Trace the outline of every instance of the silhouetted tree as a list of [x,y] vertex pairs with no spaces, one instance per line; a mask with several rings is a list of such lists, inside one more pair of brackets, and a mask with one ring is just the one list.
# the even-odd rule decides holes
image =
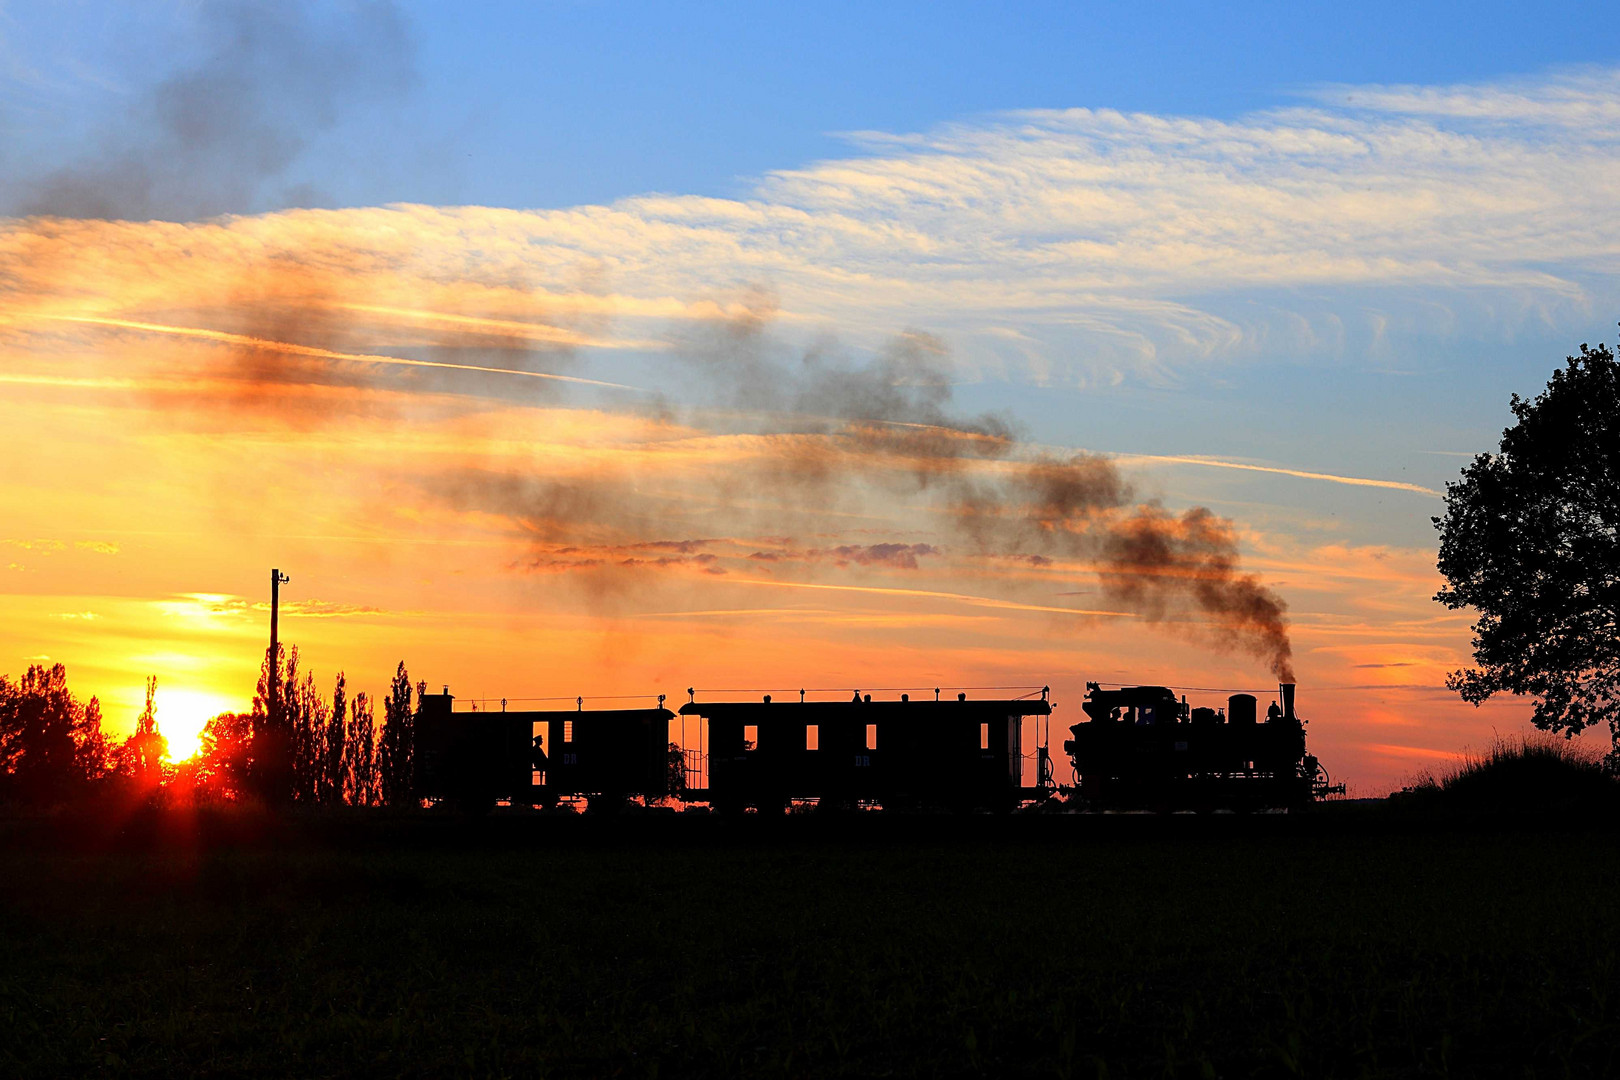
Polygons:
[[117,771],[141,790],[155,789],[163,780],[163,760],[167,754],[166,740],[160,733],[155,714],[155,699],[156,677],[148,677],[146,684],[145,706],[137,719],[135,730],[120,747],[117,756]]
[[[284,673],[287,657],[285,646],[278,644],[274,658],[266,651],[252,705],[252,729],[250,763],[252,787],[256,794],[268,803],[275,804],[287,801],[292,795],[291,740],[286,724],[288,689]],[[270,716],[269,693],[272,685],[276,685],[277,716]]]
[[[324,773],[326,758],[325,742],[329,717],[327,704],[317,689],[313,673],[306,673],[293,689],[291,717],[294,745],[293,763],[294,775],[294,796],[297,801],[312,804],[320,801],[325,784]],[[289,674],[294,670],[290,661]]]
[[1474,669],[1452,672],[1447,685],[1476,706],[1499,691],[1536,697],[1533,718],[1536,727],[1569,735],[1606,721],[1611,733],[1610,767],[1620,766],[1620,368],[1608,348],[1583,346],[1534,401],[1510,399],[1517,424],[1504,431],[1498,454],[1476,456],[1458,481],[1447,485],[1445,517],[1433,519],[1441,535],[1438,569],[1449,583],[1435,597],[1449,608],[1472,607],[1480,613],[1474,628]]
[[345,674],[340,671],[336,677],[325,739],[325,755],[320,796],[320,801],[327,804],[337,804],[343,802],[346,783],[345,733],[347,720],[346,687]]
[[300,692],[300,653],[296,643],[288,650],[279,704],[283,712],[282,727],[288,740],[287,766],[290,785],[288,795],[295,801],[307,801],[308,761],[308,726],[306,710],[307,700]]
[[681,801],[689,794],[686,754],[677,743],[668,743],[665,759],[667,795]]
[[111,772],[113,751],[101,728],[101,707],[97,698],[93,695],[85,705],[74,724],[75,756],[78,764],[77,775],[89,783],[95,783],[103,779]]
[[345,797],[350,804],[360,806],[374,805],[378,800],[378,790],[373,709],[369,695],[362,692],[356,695],[350,704],[350,716],[344,744],[346,759],[345,771],[347,783]]
[[0,801],[39,805],[75,797],[106,775],[112,761],[101,727],[100,703],[94,698],[82,705],[68,692],[64,665],[57,664],[48,669],[39,665],[30,666],[17,683],[0,675]]
[[412,708],[412,687],[405,665],[401,660],[384,702],[384,726],[380,741],[379,766],[383,801],[390,806],[404,806],[414,803],[414,716]]
[[227,798],[238,798],[249,791],[250,747],[253,717],[245,713],[222,713],[209,720],[201,733],[197,767],[198,784],[205,789]]

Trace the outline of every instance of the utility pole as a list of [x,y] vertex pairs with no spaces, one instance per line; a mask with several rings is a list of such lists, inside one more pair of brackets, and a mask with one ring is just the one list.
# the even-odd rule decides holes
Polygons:
[[290,577],[274,567],[271,571],[271,601],[269,659],[267,685],[268,699],[267,704],[270,729],[279,731],[279,689],[278,639],[279,585],[290,582]]

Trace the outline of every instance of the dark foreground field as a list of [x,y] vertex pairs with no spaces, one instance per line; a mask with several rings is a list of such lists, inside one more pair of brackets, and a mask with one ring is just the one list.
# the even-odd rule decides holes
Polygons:
[[559,820],[144,820],[117,834],[28,821],[0,827],[0,1075],[803,1076],[1613,1075],[1620,1067],[1620,848],[1614,833],[1344,814],[1288,819],[922,819],[877,821]]

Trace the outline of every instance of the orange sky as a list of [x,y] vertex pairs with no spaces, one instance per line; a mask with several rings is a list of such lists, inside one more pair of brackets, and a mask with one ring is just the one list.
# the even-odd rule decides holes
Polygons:
[[[664,693],[683,701],[685,689],[1051,684],[1063,724],[1075,722],[1086,679],[1255,688],[1274,681],[1261,660],[1210,646],[1221,630],[1179,618],[1156,624],[1103,595],[1092,563],[972,547],[926,492],[897,489],[876,466],[844,472],[826,438],[730,408],[678,408],[587,362],[598,351],[660,352],[684,330],[745,312],[746,296],[621,295],[597,287],[533,286],[475,267],[401,255],[433,245],[377,231],[371,218],[298,213],[204,225],[20,222],[0,231],[0,258],[17,271],[0,298],[0,506],[0,671],[63,661],[76,692],[101,696],[111,730],[130,730],[148,673],[159,677],[158,719],[180,754],[212,711],[246,708],[266,636],[268,568],[290,572],[282,630],[324,682],[343,668],[353,690],[380,692],[398,659],[431,685],[482,698]],[[1176,510],[1219,493],[1223,514],[1247,500],[1282,511],[1235,515],[1244,568],[1286,599],[1310,746],[1354,792],[1374,794],[1523,725],[1523,703],[1463,706],[1441,683],[1467,659],[1468,619],[1435,606],[1433,549],[1355,545],[1286,508],[1287,484],[1336,484],[1336,476],[1306,469],[1232,473],[1216,463],[1175,455],[1124,460],[1129,478]],[[1439,501],[1395,482],[1386,494],[1426,517]],[[959,467],[988,481],[1019,463],[972,459]]]

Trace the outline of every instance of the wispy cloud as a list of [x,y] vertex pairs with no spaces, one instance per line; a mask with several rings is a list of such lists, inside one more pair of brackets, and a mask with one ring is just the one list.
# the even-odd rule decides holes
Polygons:
[[1508,79],[1494,83],[1438,87],[1415,85],[1330,85],[1319,88],[1312,96],[1326,105],[1352,107],[1378,112],[1520,124],[1540,128],[1585,131],[1601,139],[1614,140],[1620,120],[1620,71],[1599,67],[1580,67],[1541,78]]
[[[716,314],[749,282],[770,282],[786,327],[832,326],[858,340],[877,341],[910,324],[947,334],[964,366],[1042,380],[1088,379],[1113,370],[1163,370],[1223,356],[1339,354],[1409,323],[1441,324],[1448,333],[1497,333],[1527,318],[1577,317],[1616,297],[1609,276],[1620,263],[1620,74],[1604,69],[1479,86],[1322,88],[1312,105],[1229,121],[1084,109],[1014,112],[913,134],[854,133],[861,155],[767,174],[743,199],[649,195],[607,205],[536,211],[412,206],[293,212],[188,225],[25,221],[0,229],[0,258],[18,270],[12,305],[36,290],[36,313],[142,322],[185,295],[194,311],[232,303],[229,268],[274,263],[298,272],[253,279],[272,302],[322,296],[326,309],[398,328],[480,330],[552,345],[598,342],[589,319],[613,319],[633,328],[622,340],[656,348],[669,320]],[[70,247],[77,254],[71,293],[29,272]],[[591,288],[580,288],[581,266],[596,267]],[[1285,291],[1333,286],[1331,295]]]
[[2,541],[5,545],[36,553],[47,554],[64,550],[66,546],[63,541],[52,539],[9,539]]
[[1023,612],[1035,612],[1090,617],[1132,618],[1138,617],[1134,612],[1099,609],[1095,610],[1023,603],[1007,600],[942,591],[921,589],[781,581],[756,579],[737,579],[736,584],[792,589],[819,590],[901,597],[944,600],[973,606]]

